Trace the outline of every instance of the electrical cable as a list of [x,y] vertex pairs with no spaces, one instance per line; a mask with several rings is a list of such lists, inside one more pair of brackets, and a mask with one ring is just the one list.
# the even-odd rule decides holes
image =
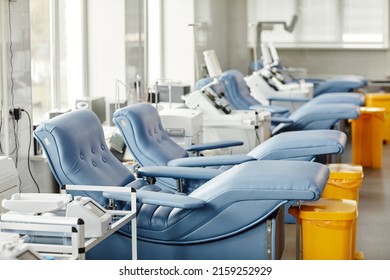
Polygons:
[[23,109],[20,110],[23,112],[25,112],[28,117],[29,121],[29,132],[30,130],[29,136],[29,140],[27,156],[27,164],[29,173],[37,188],[38,193],[40,193],[40,188],[32,173],[30,163],[30,153],[32,141],[32,123],[30,114],[25,110]]
[[[13,60],[14,56],[13,49],[12,32],[11,11],[11,1],[8,1],[8,13],[9,33],[9,39],[10,43],[9,47],[10,55],[10,62],[9,60],[10,68],[10,74],[11,86],[10,90],[11,98],[11,103],[13,110],[14,108],[14,97],[15,99],[14,90],[14,73]],[[9,154],[11,155],[15,153],[17,153],[16,154],[15,164],[17,168],[18,158],[18,152],[19,144],[17,134],[17,122],[15,118],[14,114],[12,114],[13,120],[13,127],[15,139],[15,146],[14,150]],[[7,118],[6,116],[3,117]]]

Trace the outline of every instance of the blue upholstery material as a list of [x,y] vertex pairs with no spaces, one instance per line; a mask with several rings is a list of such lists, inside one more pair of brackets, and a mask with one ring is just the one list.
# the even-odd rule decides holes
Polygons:
[[[151,185],[141,179],[136,179],[109,151],[106,146],[100,121],[92,111],[82,109],[69,112],[42,123],[34,132],[34,136],[42,146],[52,171],[60,185],[71,184],[117,186],[131,186],[137,189],[140,196],[137,206],[138,259],[251,259],[282,258],[284,234],[281,211],[281,206],[290,200],[315,200],[319,198],[329,177],[329,169],[324,165],[315,162],[293,161],[252,161],[237,165],[210,180],[189,194],[179,193],[172,189]],[[127,259],[131,257],[130,225],[126,225],[121,230],[105,240],[86,254],[88,259]],[[128,208],[127,197],[123,197],[124,210]],[[267,252],[267,244],[271,244],[271,256]],[[106,197],[100,194],[103,198],[110,197],[110,192],[105,192]],[[266,230],[269,223],[273,231]],[[87,191],[81,195],[91,195]],[[94,196],[99,202],[104,200]]]
[[[229,101],[232,100],[231,105],[233,109],[247,110],[251,108],[247,104],[242,102],[239,107],[235,105],[240,100],[246,100],[250,99],[252,102],[249,104],[253,106],[260,103],[250,95],[249,87],[247,86],[242,73],[240,71],[232,69],[224,72],[220,78],[222,85],[219,85],[219,91],[224,93],[224,94]],[[340,90],[338,91],[333,91],[325,97],[309,99],[309,104],[328,103],[349,103],[359,105],[363,105],[365,99],[363,94],[349,92],[349,93]],[[320,94],[323,95],[324,93]]]
[[[305,82],[314,84],[313,96],[316,97],[322,94],[327,93],[353,92],[359,89],[366,87],[368,83],[367,79],[361,76],[357,75],[340,75],[333,77],[329,79],[309,78],[294,78],[289,75],[285,73],[283,64],[275,66],[283,76],[286,83],[293,82],[297,82],[303,79]],[[262,60],[250,63],[250,68],[253,72],[256,69],[262,69],[264,66]]]
[[[364,101],[362,94],[354,93],[329,93],[324,97],[311,99],[291,114],[284,113],[282,114],[272,114],[277,117],[279,116],[286,117],[282,124],[279,118],[271,118],[273,126],[271,135],[274,135],[284,131],[289,131],[309,129],[330,129],[336,123],[343,119],[354,119],[358,117],[360,113],[359,107]],[[252,101],[255,100],[259,105],[260,103],[250,96],[249,90],[243,77],[242,73],[236,70],[227,70],[220,77],[221,85],[219,89],[221,91],[223,90],[222,85],[225,87],[224,94],[228,100],[246,100],[250,97]],[[248,110],[250,107],[244,107],[242,102],[240,109]],[[233,104],[232,109],[238,109]]]
[[[340,131],[323,130],[309,131],[294,131],[277,135],[268,139],[264,142],[245,155],[232,155],[189,157],[186,154],[181,157],[174,157],[168,158],[160,155],[170,154],[174,155],[179,154],[174,149],[182,150],[181,146],[170,142],[166,145],[164,140],[157,144],[148,145],[148,152],[141,148],[141,142],[149,143],[151,141],[144,139],[151,136],[144,131],[149,131],[154,127],[161,125],[160,117],[157,111],[151,104],[145,103],[139,103],[119,109],[115,112],[113,120],[121,134],[127,146],[140,166],[166,166],[211,167],[225,170],[234,165],[248,161],[261,160],[265,159],[270,160],[290,159],[311,160],[317,155],[338,154],[343,153],[346,140],[346,134]],[[157,182],[171,188],[176,188],[176,181],[168,180],[165,178],[157,178]],[[187,187],[190,191],[205,182],[205,179],[200,182],[196,180],[185,181]],[[155,159],[165,159],[158,161],[149,159],[149,154],[154,156]],[[163,133],[164,129],[160,131]]]
[[363,87],[367,86],[368,81],[364,77],[353,75],[344,75],[342,76],[337,76],[320,83],[314,88],[313,95],[315,97],[321,94],[326,93],[348,92],[352,92]]
[[356,105],[352,104],[315,104],[310,106],[309,104],[304,104],[304,105],[292,113],[287,119],[294,121],[291,123],[282,123],[274,127],[271,134],[275,135],[282,132],[289,131],[309,130],[324,129],[330,129],[337,123],[341,120],[356,119],[360,116],[360,107]]
[[[289,110],[286,108],[281,106],[265,105],[260,104],[256,99],[251,96],[248,88],[245,83],[229,83],[229,79],[226,78],[226,74],[222,74],[220,78],[220,82],[216,84],[211,86],[211,87],[215,92],[223,95],[227,100],[232,109],[236,110],[263,109],[271,112],[271,115],[277,114],[278,115],[288,113]],[[195,88],[199,89],[210,83],[213,80],[210,78],[203,78],[197,82]],[[237,80],[241,79],[241,77],[244,82],[244,76],[238,71],[234,72],[238,76]]]
[[[325,104],[340,103],[338,104],[345,103],[354,104],[360,106],[364,106],[365,104],[365,96],[364,94],[348,92],[336,92],[332,93],[324,93],[310,100],[309,105],[316,104]],[[303,106],[307,106],[305,103]]]
[[[43,150],[48,156],[48,163],[56,180],[60,187],[69,184],[103,185],[108,184],[122,186],[134,180],[134,176],[118,161],[107,147],[101,125],[96,125],[96,119],[94,115],[90,115],[89,111],[78,110],[72,113],[72,121],[68,121],[68,116],[59,116],[47,122],[42,123],[34,132],[34,136],[40,144]],[[103,203],[101,196],[95,193],[90,193],[74,192],[74,194],[90,196],[101,203]],[[94,134],[95,141],[85,141],[85,139],[89,139]],[[106,173],[100,172],[103,168]]]
[[[144,205],[138,209],[138,223],[139,249],[141,258],[154,259],[173,259],[177,258],[192,259],[265,259],[266,243],[260,240],[266,239],[265,219],[271,218],[273,223],[281,217],[274,217],[280,207],[291,197],[295,199],[310,200],[318,199],[329,176],[329,171],[325,165],[311,162],[295,161],[253,161],[234,166],[221,176],[215,177],[187,196],[207,202],[203,207],[194,209],[182,209],[149,205]],[[272,240],[280,238],[282,236],[273,236]],[[128,240],[126,247],[131,246]],[[303,175],[301,170],[306,170]]]
[[[125,129],[131,131],[137,131],[139,134],[129,134],[128,137],[129,137],[128,141],[132,143],[130,150],[136,161],[143,166],[156,165],[166,165],[167,162],[173,159],[178,158],[187,157],[188,155],[187,151],[171,139],[164,129],[157,111],[153,106],[149,105],[150,106],[132,106],[132,110],[117,110],[114,114],[114,122],[121,130]],[[159,147],[164,147],[159,154],[154,153],[154,149]]]

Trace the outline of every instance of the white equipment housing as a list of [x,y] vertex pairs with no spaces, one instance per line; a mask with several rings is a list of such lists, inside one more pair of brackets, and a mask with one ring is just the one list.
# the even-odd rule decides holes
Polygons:
[[[3,199],[8,198],[10,198],[13,194],[18,192],[18,188],[19,182],[18,177],[18,173],[12,158],[4,156],[0,156],[0,203]],[[0,214],[2,213],[4,209],[0,206]]]
[[10,233],[0,232],[0,260],[42,260],[42,258],[36,251],[26,244],[23,243],[23,241],[17,233]]
[[[304,82],[288,84],[282,84],[277,78],[272,76],[272,73],[266,73],[271,71],[263,68],[262,70],[253,73],[245,78],[245,80],[250,90],[250,94],[263,105],[270,105],[269,98],[275,97],[288,98],[313,98],[313,84]],[[297,109],[297,104],[302,105],[302,103],[291,102],[287,101],[281,102],[272,102],[272,105],[277,105],[287,107],[291,112]],[[269,79],[270,83],[266,80]],[[272,83],[272,86],[269,84]]]
[[202,133],[203,135],[202,126],[203,124],[202,111],[198,110],[190,110],[187,108],[174,108],[170,109],[169,108],[165,109],[162,109],[159,113],[162,123],[164,128],[168,134],[175,142],[184,147],[190,146],[194,144],[198,144],[202,143],[203,139]]
[[54,219],[57,217],[73,217],[82,219],[85,224],[85,237],[90,238],[99,237],[109,231],[112,221],[112,216],[101,206],[89,197],[75,196],[73,200],[71,194],[43,193],[14,193],[10,199],[4,199],[2,202],[2,206],[9,211],[8,212],[1,214],[1,222],[23,222],[30,221],[34,224],[34,217],[37,215],[41,217],[45,216],[49,219]]
[[206,93],[211,89],[207,88],[203,91],[196,90],[185,96],[185,103],[188,108],[200,110],[203,112],[203,140],[205,143],[210,142],[228,140],[240,140],[244,142],[244,145],[231,148],[231,153],[235,154],[240,153],[246,153],[270,137],[270,112],[262,110],[231,110],[227,108],[226,102],[220,100],[216,100],[216,96]]

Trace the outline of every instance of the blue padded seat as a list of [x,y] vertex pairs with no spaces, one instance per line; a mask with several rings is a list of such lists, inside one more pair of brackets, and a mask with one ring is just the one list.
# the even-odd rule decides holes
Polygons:
[[[138,179],[111,154],[107,148],[99,118],[91,110],[79,109],[59,116],[44,122],[34,131],[34,137],[39,141],[48,160],[49,166],[59,185],[87,185],[134,187],[137,191],[137,217],[138,255],[139,259],[280,259],[284,249],[284,230],[282,206],[290,200],[315,200],[319,198],[329,177],[329,169],[324,165],[315,162],[293,161],[252,161],[237,165],[209,180],[191,193],[183,194],[171,189],[149,184],[144,179]],[[87,253],[87,259],[131,259],[131,242],[129,228],[125,226],[118,232],[103,241]],[[106,199],[116,199],[121,207],[128,209],[128,197],[108,191],[94,195],[87,190],[76,195],[90,196],[104,205]],[[189,173],[196,168],[179,168]],[[175,175],[178,169],[172,171]]]
[[[132,155],[141,167],[149,167],[140,169],[139,176],[146,176],[149,171],[156,172],[152,167],[158,166],[191,167],[206,167],[218,170],[222,172],[230,168],[234,165],[248,161],[263,160],[280,160],[284,159],[295,160],[313,160],[316,156],[321,155],[339,154],[343,153],[347,138],[344,132],[333,130],[297,131],[293,131],[273,136],[250,151],[246,154],[206,156],[194,156],[188,157],[187,154],[181,152],[184,148],[172,141],[161,141],[155,144],[154,139],[150,134],[146,132],[151,130],[155,127],[161,127],[161,119],[155,107],[147,103],[138,103],[117,110],[114,114],[113,121],[116,125]],[[197,179],[187,179],[183,181],[184,188],[184,192],[189,192],[198,187],[209,179]],[[177,181],[170,178],[165,178],[157,177],[157,184],[165,186],[173,189],[177,189]],[[157,131],[165,136],[158,137],[170,138],[163,129]],[[174,156],[168,157],[165,155],[183,155],[182,157]],[[175,148],[180,152],[174,152]]]
[[[288,113],[289,109],[285,107],[272,105],[263,105],[250,95],[249,89],[245,83],[233,83],[223,82],[227,80],[223,74],[220,78],[220,82],[211,86],[211,89],[218,94],[221,94],[228,102],[232,110],[246,110],[263,109],[271,112],[271,115],[284,115]],[[210,78],[204,78],[196,82],[195,89],[200,89],[209,84],[214,80]],[[244,78],[240,72],[236,71],[235,74],[242,77],[243,82]],[[227,86],[230,89],[226,89]]]
[[[247,110],[251,107],[261,103],[254,98],[250,94],[249,88],[246,83],[243,75],[240,71],[233,69],[225,71],[221,74],[220,80],[223,86],[221,84],[218,88],[219,91],[224,93],[224,95],[229,101],[232,100],[231,105],[233,109]],[[323,93],[317,97],[310,99],[306,99],[307,103],[311,105],[313,104],[336,103],[346,103],[360,105],[360,106],[364,105],[364,101],[365,97],[363,94],[350,92],[344,92],[341,90],[337,91],[333,91],[329,93],[324,97],[325,93]],[[250,106],[247,105],[250,103],[238,103],[238,100],[251,100]],[[301,100],[298,97],[297,101]],[[285,98],[286,100],[289,100],[289,98]],[[291,99],[293,102],[294,100],[292,97]],[[241,104],[239,106],[235,104]]]
[[[346,119],[356,119],[360,113],[360,107],[364,101],[364,95],[357,93],[330,93],[320,99],[314,98],[309,100],[302,106],[292,113],[276,113],[271,117],[272,125],[272,130],[271,135],[275,135],[282,132],[287,131],[314,129],[330,129],[335,124],[341,120]],[[223,94],[227,99],[233,95],[235,100],[245,100],[249,98],[254,102],[254,98],[250,96],[249,89],[241,72],[233,69],[224,72],[220,77],[220,81],[224,87],[220,86],[219,89],[221,92],[224,88]],[[241,107],[240,109],[250,110],[252,107]],[[235,109],[234,104],[232,102],[232,108]],[[277,119],[282,116],[285,119]]]
[[[204,207],[193,209],[182,209],[170,207],[143,204],[138,207],[138,214],[139,258],[145,259],[267,259],[267,245],[263,241],[266,236],[266,220],[270,219],[274,227],[279,228],[277,232],[282,230],[283,222],[279,212],[280,207],[291,199],[306,200],[315,200],[319,198],[329,175],[329,169],[324,165],[312,162],[296,161],[251,161],[233,167],[220,176],[215,177],[187,196],[207,202]],[[271,235],[272,244],[278,239],[283,237],[279,235]],[[281,258],[276,245],[273,258]],[[131,247],[129,240],[126,246]],[[123,230],[124,235],[129,228]],[[283,247],[283,244],[277,245]]]
[[[369,81],[364,77],[359,75],[338,75],[333,77],[329,79],[313,78],[295,78],[288,74],[286,74],[285,67],[279,64],[274,66],[275,70],[279,72],[283,77],[285,83],[298,82],[301,80],[303,80],[308,83],[313,83],[314,85],[313,96],[316,97],[326,93],[331,93],[352,92],[356,91],[367,86]],[[253,72],[256,69],[263,69],[264,65],[262,60],[250,63],[250,68]]]
[[363,88],[368,85],[368,80],[363,77],[355,75],[340,75],[324,81],[317,84],[318,85],[314,88],[313,95],[315,97],[325,93],[350,92],[352,92],[358,89]]

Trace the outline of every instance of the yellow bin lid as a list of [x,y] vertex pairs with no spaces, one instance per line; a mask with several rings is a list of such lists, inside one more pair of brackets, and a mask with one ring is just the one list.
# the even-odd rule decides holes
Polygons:
[[299,218],[309,220],[355,220],[358,214],[357,209],[357,203],[355,200],[339,199],[335,199],[321,198],[316,201],[306,201],[302,203],[299,212]]
[[363,168],[361,165],[353,164],[347,164],[343,163],[337,164],[338,163],[334,164],[329,164],[327,165],[330,171],[330,175],[329,178],[332,179],[361,179],[363,176]]
[[366,99],[379,100],[389,100],[390,102],[390,94],[388,93],[369,93],[365,94]]
[[381,114],[385,112],[385,108],[379,107],[360,107],[360,112],[363,113],[377,114]]

